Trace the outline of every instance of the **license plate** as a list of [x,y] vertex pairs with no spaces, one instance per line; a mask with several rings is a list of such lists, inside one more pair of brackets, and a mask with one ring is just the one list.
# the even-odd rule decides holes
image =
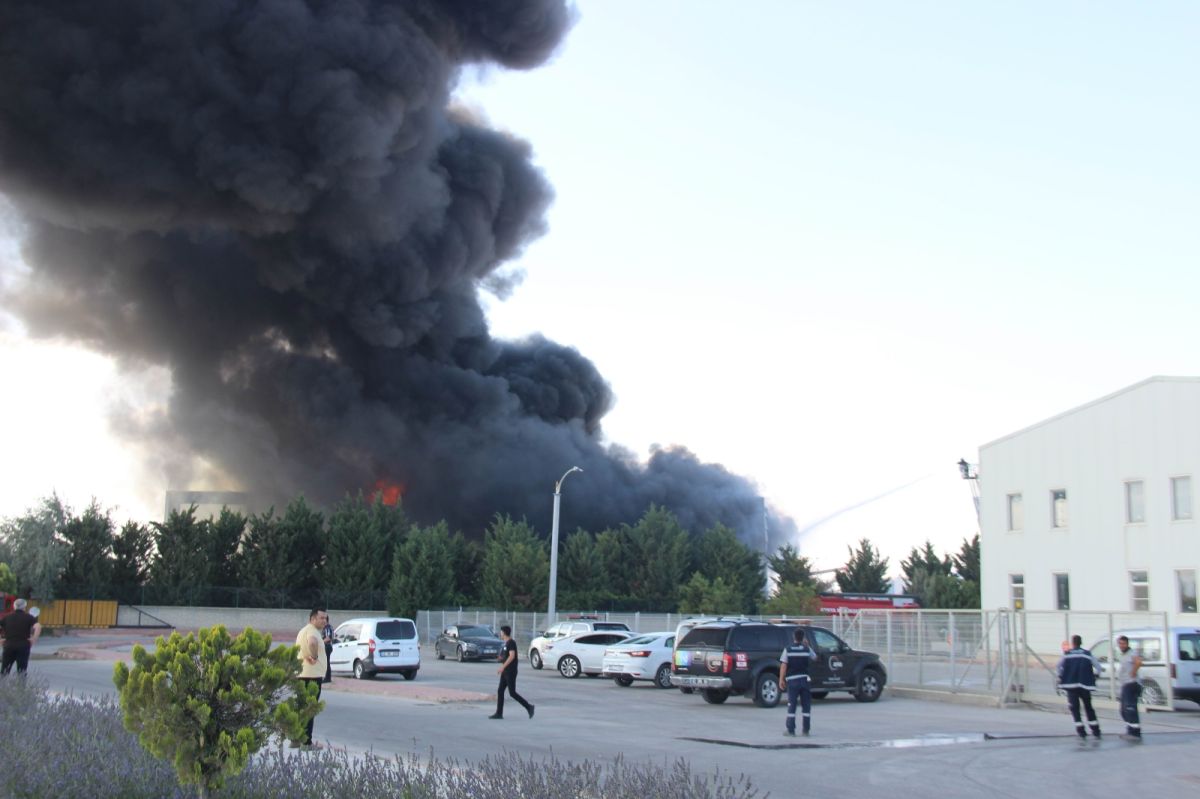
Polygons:
[[383,657],[397,657],[399,654],[399,650],[391,649],[393,650],[380,650],[380,655]]
[[493,655],[497,653],[497,650],[493,649],[483,649],[482,652],[484,654]]

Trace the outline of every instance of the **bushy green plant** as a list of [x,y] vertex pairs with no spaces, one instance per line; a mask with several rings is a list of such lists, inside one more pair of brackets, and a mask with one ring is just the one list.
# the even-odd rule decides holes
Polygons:
[[308,722],[324,705],[315,699],[315,688],[294,678],[299,668],[296,646],[272,648],[270,637],[248,628],[234,639],[222,625],[182,636],[177,632],[166,639],[158,637],[153,655],[140,646],[133,647],[133,669],[119,662],[114,669],[114,681],[119,690],[126,729],[137,734],[142,745],[155,756],[170,761],[181,784],[195,785],[201,798],[246,767],[251,755],[260,749],[273,734],[299,741]]

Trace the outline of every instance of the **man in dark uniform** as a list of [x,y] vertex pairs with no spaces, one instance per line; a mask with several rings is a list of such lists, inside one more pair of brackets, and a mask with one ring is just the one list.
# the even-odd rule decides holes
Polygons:
[[783,650],[780,659],[780,683],[786,686],[788,700],[785,736],[795,736],[795,719],[797,700],[800,700],[802,715],[802,735],[806,736],[810,735],[811,717],[811,699],[809,667],[815,652],[807,645],[805,631],[801,628],[796,628],[793,635],[794,643]]
[[26,673],[32,645],[39,639],[41,628],[36,617],[26,612],[27,600],[20,598],[15,601],[13,611],[0,619],[0,634],[4,640],[2,662],[0,662],[0,674],[7,675],[11,672],[12,666],[16,663],[18,675]]
[[1066,691],[1069,706],[1081,744],[1086,742],[1087,735],[1080,711],[1080,704],[1082,703],[1092,734],[1098,740],[1101,736],[1101,730],[1092,703],[1092,693],[1095,689],[1095,683],[1098,665],[1092,654],[1082,647],[1082,637],[1075,634],[1071,639],[1072,647],[1063,656],[1058,665],[1059,686]]
[[497,698],[497,704],[496,713],[488,717],[492,719],[503,719],[504,694],[506,690],[519,703],[525,708],[530,719],[534,716],[535,706],[528,702],[516,692],[517,671],[519,658],[515,641],[511,638],[511,627],[505,625],[500,627],[500,633],[504,643],[499,657],[501,664],[497,671],[500,676]]

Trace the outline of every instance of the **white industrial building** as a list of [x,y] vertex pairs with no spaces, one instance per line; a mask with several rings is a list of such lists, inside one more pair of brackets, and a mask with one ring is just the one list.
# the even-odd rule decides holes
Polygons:
[[1196,519],[1197,481],[1200,477],[1200,377],[1154,377],[985,445],[980,450],[982,607],[1042,610],[1167,612],[1171,624],[1200,625],[1197,609],[1197,575],[1200,570],[1200,525]]

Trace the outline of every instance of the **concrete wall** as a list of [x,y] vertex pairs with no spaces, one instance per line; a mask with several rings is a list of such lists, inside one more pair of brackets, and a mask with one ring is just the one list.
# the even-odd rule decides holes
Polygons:
[[[183,630],[190,630],[222,624],[232,631],[239,631],[246,627],[274,633],[290,630],[294,633],[307,623],[308,609],[268,609],[159,606],[121,606],[118,611],[117,624],[121,626],[153,626],[162,622]],[[368,616],[387,616],[386,610],[366,611],[345,611],[330,609],[331,623],[335,626],[350,618]]]
[[[1024,575],[1026,610],[1057,610],[1054,573],[1069,574],[1071,611],[1133,611],[1129,571],[1148,570],[1150,611],[1167,612],[1172,624],[1200,624],[1200,614],[1180,612],[1177,570],[1193,570],[1200,575],[1200,528],[1197,521],[1197,491],[1200,480],[1200,378],[1153,378],[980,448],[982,603],[985,608],[1010,607],[1010,574]],[[1191,476],[1193,513],[1190,520],[1173,521],[1171,509],[1171,477]],[[1143,481],[1145,522],[1126,524],[1125,482]],[[1052,527],[1051,492],[1057,488],[1067,491],[1068,520],[1064,527]],[[1008,494],[1022,494],[1024,522],[1021,531],[1009,531]]]

